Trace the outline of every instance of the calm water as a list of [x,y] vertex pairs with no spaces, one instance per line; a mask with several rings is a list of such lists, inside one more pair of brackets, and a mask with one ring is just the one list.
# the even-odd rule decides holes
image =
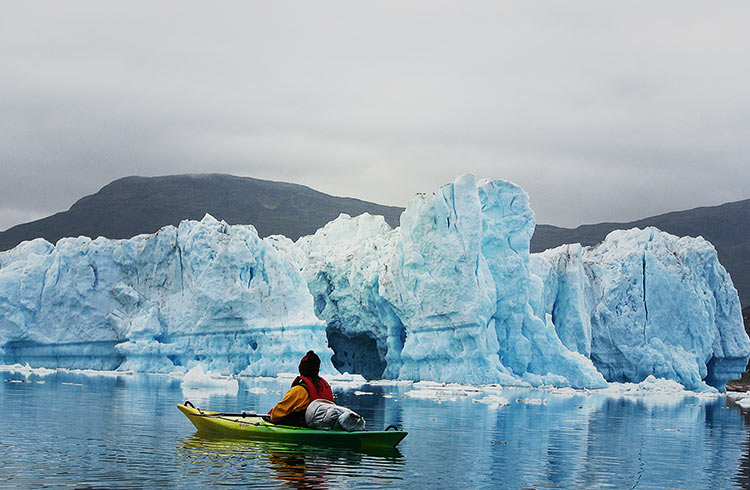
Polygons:
[[229,485],[275,487],[468,487],[657,488],[674,487],[722,488],[750,486],[749,420],[737,406],[723,398],[705,401],[694,398],[608,398],[602,395],[555,396],[542,390],[506,390],[501,394],[511,402],[507,407],[475,402],[485,395],[465,396],[439,402],[406,396],[409,386],[361,386],[337,391],[337,400],[365,416],[371,429],[397,424],[410,432],[396,452],[385,454],[365,454],[354,451],[201,437],[174,405],[188,397],[197,405],[225,411],[250,410],[267,411],[285,388],[279,381],[242,380],[238,395],[183,393],[178,380],[154,376],[96,377],[65,373],[26,379],[20,375],[0,372],[0,485],[10,487],[215,487]]

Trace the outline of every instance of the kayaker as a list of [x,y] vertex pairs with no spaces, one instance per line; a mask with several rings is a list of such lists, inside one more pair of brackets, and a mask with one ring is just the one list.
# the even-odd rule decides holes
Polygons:
[[300,375],[293,382],[291,387],[282,400],[275,405],[269,413],[272,422],[278,424],[305,427],[305,411],[312,400],[323,399],[333,402],[333,397],[330,385],[319,375],[320,359],[312,350],[307,352],[300,362],[298,367]]

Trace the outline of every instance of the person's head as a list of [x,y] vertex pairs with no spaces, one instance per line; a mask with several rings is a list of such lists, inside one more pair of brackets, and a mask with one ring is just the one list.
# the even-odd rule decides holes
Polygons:
[[319,375],[320,359],[311,349],[302,359],[299,364],[299,373],[303,376],[313,379],[316,379]]

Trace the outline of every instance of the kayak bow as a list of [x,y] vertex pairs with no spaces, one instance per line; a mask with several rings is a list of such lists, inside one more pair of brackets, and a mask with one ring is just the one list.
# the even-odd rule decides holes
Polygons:
[[399,430],[371,431],[363,431],[351,432],[331,430],[319,430],[301,427],[278,425],[270,422],[267,416],[246,413],[232,414],[215,412],[196,408],[189,402],[177,405],[178,409],[187,416],[199,432],[206,433],[229,435],[242,438],[288,442],[303,444],[353,448],[358,449],[394,448],[409,433]]

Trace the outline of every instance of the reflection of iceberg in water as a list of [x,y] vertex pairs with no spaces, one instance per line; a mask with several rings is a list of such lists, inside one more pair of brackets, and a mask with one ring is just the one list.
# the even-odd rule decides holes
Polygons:
[[744,424],[745,431],[743,439],[740,445],[741,454],[738,459],[738,464],[737,473],[732,481],[740,488],[750,488],[750,412],[746,409],[742,409],[742,406],[738,404],[738,400],[740,400],[744,397],[744,393],[735,393],[736,396],[726,398],[726,404],[727,408],[740,409],[742,420]]
[[[739,410],[727,410],[722,397],[709,398],[685,392],[672,403],[664,403],[663,397],[650,395],[613,397],[611,393],[565,392],[559,397],[553,390],[503,389],[494,394],[510,401],[509,405],[498,408],[489,406],[484,410],[469,410],[483,405],[473,401],[487,395],[479,395],[441,404],[430,400],[403,397],[404,424],[414,441],[419,441],[419,458],[429,460],[441,458],[444,474],[466,474],[466,485],[474,487],[497,486],[499,477],[506,488],[553,486],[594,488],[612,486],[619,488],[714,487],[726,477],[724,470],[740,459],[749,446],[733,443],[743,439],[742,431],[738,431]],[[435,407],[454,405],[459,412],[470,416],[451,417],[449,412]],[[446,440],[450,440],[451,458],[444,458]],[[404,455],[411,460],[413,447],[405,446]],[[545,403],[532,404],[527,401],[539,399]]]
[[338,448],[325,448],[286,443],[210,437],[196,434],[178,441],[177,458],[186,474],[197,472],[210,475],[213,484],[258,484],[271,485],[270,478],[275,479],[281,487],[293,486],[297,488],[316,488],[343,485],[348,477],[356,476],[359,483],[394,486],[402,478],[399,474],[404,459],[397,449],[374,452],[364,452]]

